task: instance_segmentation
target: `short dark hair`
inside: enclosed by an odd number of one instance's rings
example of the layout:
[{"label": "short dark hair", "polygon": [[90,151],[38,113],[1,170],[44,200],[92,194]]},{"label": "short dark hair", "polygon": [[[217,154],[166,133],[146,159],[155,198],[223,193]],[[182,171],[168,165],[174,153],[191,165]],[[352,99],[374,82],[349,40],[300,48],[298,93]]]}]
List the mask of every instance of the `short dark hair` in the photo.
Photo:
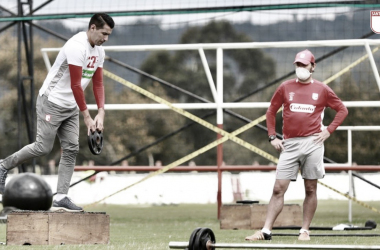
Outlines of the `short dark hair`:
[{"label": "short dark hair", "polygon": [[90,29],[91,25],[95,23],[96,29],[101,29],[106,24],[112,29],[113,29],[115,24],[113,18],[108,15],[104,13],[97,13],[92,16],[89,23],[88,29]]}]

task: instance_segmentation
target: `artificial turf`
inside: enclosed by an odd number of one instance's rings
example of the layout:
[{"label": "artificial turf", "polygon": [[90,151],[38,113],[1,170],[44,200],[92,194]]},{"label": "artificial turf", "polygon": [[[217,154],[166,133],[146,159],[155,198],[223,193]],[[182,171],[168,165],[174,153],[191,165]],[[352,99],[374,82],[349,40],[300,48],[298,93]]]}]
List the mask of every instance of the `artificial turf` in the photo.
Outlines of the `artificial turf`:
[{"label": "artificial turf", "polygon": [[[55,246],[24,246],[21,248],[34,249],[124,249],[142,250],[151,249],[157,250],[168,249],[169,241],[188,241],[191,233],[196,227],[207,227],[212,229],[216,237],[216,241],[220,243],[245,243],[244,238],[248,235],[252,234],[254,230],[221,230],[219,222],[217,218],[217,204],[200,205],[196,204],[126,206],[101,204],[96,206],[88,208],[87,211],[91,211],[106,212],[110,217],[110,243],[107,245],[77,245]],[[380,214],[369,209],[354,203],[352,207],[352,223],[348,221],[348,201],[322,200],[318,203],[318,208],[313,221],[312,226],[322,226],[331,227],[341,224],[352,224],[360,227],[364,227],[365,222],[369,220],[380,222]],[[310,241],[306,242],[299,242],[295,236],[275,236],[271,241],[259,242],[266,244],[316,244],[329,245],[333,244],[342,245],[380,245],[380,237],[312,237]],[[380,230],[377,226],[377,229],[361,231],[315,231],[310,233],[327,234],[380,234]],[[6,224],[0,224],[0,242],[6,242]],[[299,233],[295,230],[274,230],[273,233]],[[379,208],[380,202],[368,202],[369,205]],[[10,250],[20,248],[20,246],[3,246]],[[302,205],[302,201],[292,201],[291,204],[297,203]]]}]

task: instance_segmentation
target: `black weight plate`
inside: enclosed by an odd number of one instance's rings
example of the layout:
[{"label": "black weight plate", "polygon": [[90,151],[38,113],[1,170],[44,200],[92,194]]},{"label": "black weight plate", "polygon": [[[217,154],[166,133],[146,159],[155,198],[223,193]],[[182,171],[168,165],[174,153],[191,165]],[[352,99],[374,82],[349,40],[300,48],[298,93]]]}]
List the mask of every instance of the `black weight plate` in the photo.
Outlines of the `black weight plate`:
[{"label": "black weight plate", "polygon": [[243,204],[250,204],[259,203],[259,201],[245,200],[239,200],[241,201],[236,201],[236,203],[237,203],[240,204],[238,203]]},{"label": "black weight plate", "polygon": [[90,135],[88,135],[88,145],[90,150],[94,155],[98,155],[101,153],[103,146],[103,134],[101,131],[97,131],[97,130],[95,131],[90,133]]},{"label": "black weight plate", "polygon": [[196,240],[196,235],[201,228],[199,227],[195,229],[194,229],[189,239],[189,243],[188,250],[195,250],[194,246],[195,238]]},{"label": "black weight plate", "polygon": [[212,230],[208,228],[201,228],[196,234],[195,243],[194,241],[193,249],[202,250],[211,250],[215,249],[214,247],[208,248],[207,247],[207,242],[209,242],[209,241],[214,244],[215,242],[215,236]]},{"label": "black weight plate", "polygon": [[377,226],[377,223],[376,222],[372,220],[368,220],[367,222],[366,220],[365,227],[373,228],[374,230]]}]

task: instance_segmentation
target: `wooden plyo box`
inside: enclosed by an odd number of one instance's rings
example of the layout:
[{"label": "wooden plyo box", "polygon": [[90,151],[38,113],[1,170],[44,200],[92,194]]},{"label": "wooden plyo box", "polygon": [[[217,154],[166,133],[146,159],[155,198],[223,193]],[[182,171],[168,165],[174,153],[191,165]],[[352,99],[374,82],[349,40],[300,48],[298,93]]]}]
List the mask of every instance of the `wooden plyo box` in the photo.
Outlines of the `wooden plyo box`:
[{"label": "wooden plyo box", "polygon": [[18,210],[8,214],[7,223],[6,241],[7,245],[63,245],[86,244],[108,244],[110,235],[110,217],[103,212],[98,213],[84,212],[59,212],[37,211],[24,211]]},{"label": "wooden plyo box", "polygon": [[[220,216],[220,229],[260,229],[264,226],[267,210],[268,205],[260,204],[226,204],[221,207]],[[274,224],[274,227],[287,226],[302,226],[302,215],[301,206],[297,204],[285,204],[282,211],[277,218]]]}]

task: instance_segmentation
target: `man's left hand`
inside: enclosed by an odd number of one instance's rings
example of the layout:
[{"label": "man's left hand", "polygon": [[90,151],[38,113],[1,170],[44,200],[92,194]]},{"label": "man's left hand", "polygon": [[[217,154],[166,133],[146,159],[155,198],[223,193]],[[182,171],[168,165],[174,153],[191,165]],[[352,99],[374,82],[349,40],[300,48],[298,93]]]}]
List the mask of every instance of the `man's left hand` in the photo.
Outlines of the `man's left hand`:
[{"label": "man's left hand", "polygon": [[330,137],[330,134],[327,129],[324,129],[322,132],[313,134],[313,136],[317,136],[316,137],[314,140],[317,144],[321,144],[327,139]]},{"label": "man's left hand", "polygon": [[102,108],[98,110],[98,114],[95,116],[94,121],[96,126],[96,130],[101,131],[105,130],[104,129],[104,119],[105,113],[104,108],[103,110]]}]

